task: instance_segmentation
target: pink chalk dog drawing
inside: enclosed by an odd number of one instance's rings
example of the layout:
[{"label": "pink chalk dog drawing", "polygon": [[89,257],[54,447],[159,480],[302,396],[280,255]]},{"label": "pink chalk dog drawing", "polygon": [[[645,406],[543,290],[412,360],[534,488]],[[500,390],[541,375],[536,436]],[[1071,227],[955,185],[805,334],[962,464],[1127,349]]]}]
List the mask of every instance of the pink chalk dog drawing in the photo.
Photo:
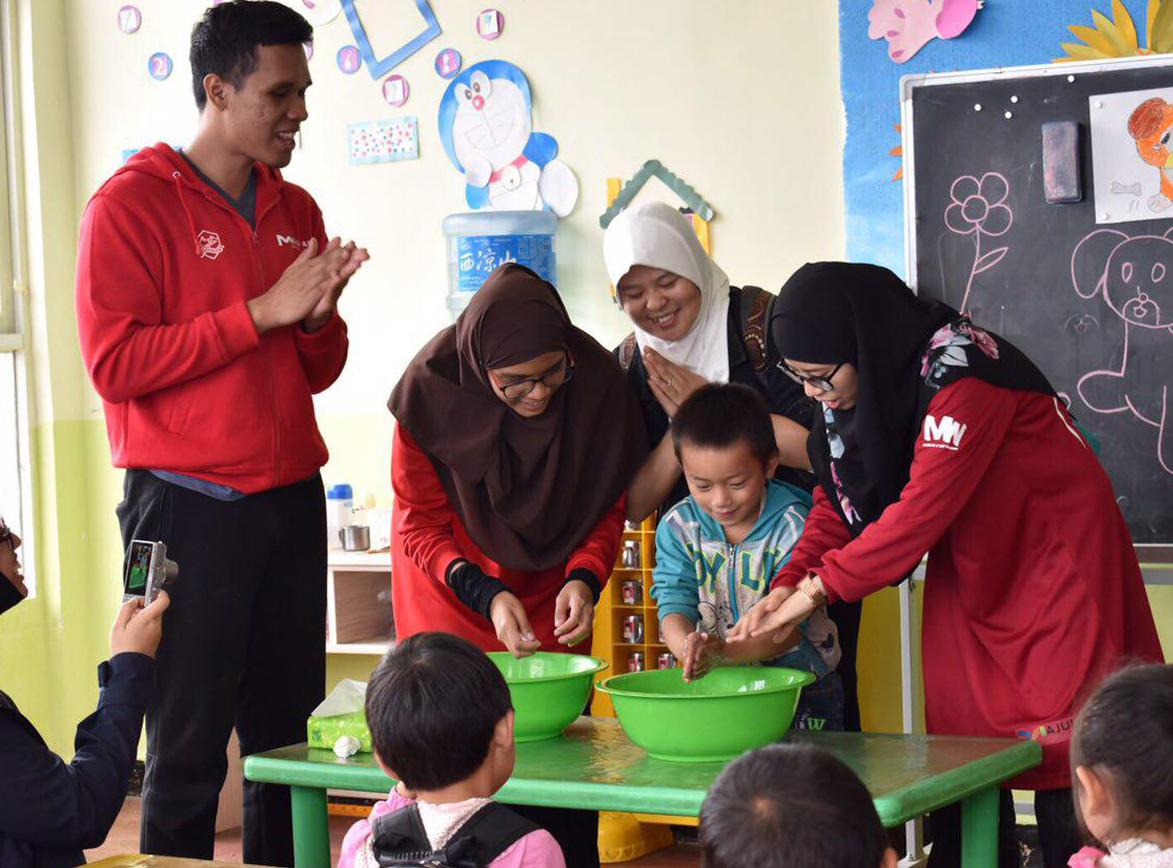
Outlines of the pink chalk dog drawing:
[{"label": "pink chalk dog drawing", "polygon": [[982,6],[981,0],[875,0],[868,14],[869,24],[868,36],[872,39],[885,39],[888,43],[888,54],[895,63],[905,63],[934,38],[953,39],[967,29]]},{"label": "pink chalk dog drawing", "polygon": [[949,230],[958,235],[972,235],[975,249],[973,262],[959,309],[963,313],[969,313],[968,305],[973,281],[976,275],[993,267],[1005,256],[1010,247],[1006,246],[982,252],[982,238],[1003,236],[1013,225],[1013,213],[1005,203],[1010,191],[1008,180],[999,173],[987,172],[979,179],[971,175],[960,176],[951,184],[950,195],[951,201],[945,210],[944,221]]},{"label": "pink chalk dog drawing", "polygon": [[1101,369],[1086,372],[1076,384],[1080,398],[1094,412],[1104,414],[1129,412],[1137,419],[1158,429],[1157,457],[1162,469],[1173,475],[1173,420],[1169,420],[1169,394],[1173,371],[1167,360],[1173,343],[1173,228],[1161,236],[1151,235],[1130,236],[1120,230],[1102,229],[1089,233],[1076,247],[1071,258],[1071,275],[1074,288],[1083,299],[1101,295],[1106,305],[1124,324],[1124,341],[1119,370]]}]

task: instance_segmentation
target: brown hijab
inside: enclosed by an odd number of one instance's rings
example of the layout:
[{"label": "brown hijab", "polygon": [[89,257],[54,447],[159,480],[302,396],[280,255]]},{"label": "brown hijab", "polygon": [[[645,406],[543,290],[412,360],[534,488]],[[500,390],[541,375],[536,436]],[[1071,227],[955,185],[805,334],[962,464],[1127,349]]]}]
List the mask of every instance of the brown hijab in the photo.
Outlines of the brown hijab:
[{"label": "brown hijab", "polygon": [[[430,458],[452,505],[472,540],[493,560],[515,570],[539,570],[563,564],[605,513],[619,499],[647,454],[646,437],[638,405],[616,360],[594,339],[572,325],[556,289],[527,268],[514,264],[499,267],[477,292],[454,326],[444,329],[419,352],[390,396],[388,409]],[[521,417],[495,395],[487,371],[518,364],[559,349],[568,353],[575,366],[573,377],[553,395],[543,415],[533,418]]]}]

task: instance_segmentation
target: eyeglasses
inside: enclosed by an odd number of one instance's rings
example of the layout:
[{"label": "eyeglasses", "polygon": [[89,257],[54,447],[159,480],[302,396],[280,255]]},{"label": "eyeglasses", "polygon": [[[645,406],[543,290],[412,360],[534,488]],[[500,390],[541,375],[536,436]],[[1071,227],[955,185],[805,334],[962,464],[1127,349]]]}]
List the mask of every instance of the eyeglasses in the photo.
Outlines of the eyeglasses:
[{"label": "eyeglasses", "polygon": [[13,541],[14,533],[6,524],[2,518],[0,518],[0,545],[7,543],[11,543]]},{"label": "eyeglasses", "polygon": [[835,366],[833,370],[826,377],[806,375],[802,374],[788,366],[784,361],[778,361],[778,368],[798,384],[803,385],[808,383],[820,391],[827,392],[834,390],[833,379],[846,362],[842,362]]},{"label": "eyeglasses", "polygon": [[505,385],[497,384],[504,396],[511,400],[523,398],[531,393],[539,382],[551,390],[557,389],[572,379],[574,368],[573,362],[567,359],[562,366],[555,370],[538,377],[528,378]]}]

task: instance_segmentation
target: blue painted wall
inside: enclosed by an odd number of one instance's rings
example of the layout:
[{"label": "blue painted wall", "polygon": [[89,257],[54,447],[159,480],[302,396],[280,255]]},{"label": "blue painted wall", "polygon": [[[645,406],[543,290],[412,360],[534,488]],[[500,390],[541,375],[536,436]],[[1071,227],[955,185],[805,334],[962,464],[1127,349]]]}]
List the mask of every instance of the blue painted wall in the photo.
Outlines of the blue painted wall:
[{"label": "blue painted wall", "polygon": [[[1071,24],[1090,25],[1093,6],[1111,17],[1111,0],[988,0],[969,28],[955,40],[933,40],[905,64],[897,64],[889,60],[886,41],[869,39],[867,15],[873,0],[840,0],[841,84],[846,114],[846,140],[844,154],[847,255],[850,260],[877,263],[905,276],[904,255],[902,182],[891,180],[902,163],[888,153],[901,142],[896,127],[900,122],[899,82],[902,75],[1047,63],[1064,54],[1059,43],[1077,41],[1066,27]],[[1146,0],[1124,0],[1137,28],[1140,45],[1147,45]]]}]

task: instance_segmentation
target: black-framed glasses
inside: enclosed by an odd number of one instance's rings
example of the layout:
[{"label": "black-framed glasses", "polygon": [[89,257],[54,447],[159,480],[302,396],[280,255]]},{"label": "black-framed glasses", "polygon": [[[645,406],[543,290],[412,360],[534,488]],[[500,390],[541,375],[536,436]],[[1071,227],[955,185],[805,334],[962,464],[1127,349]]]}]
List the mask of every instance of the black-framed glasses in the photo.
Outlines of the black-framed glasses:
[{"label": "black-framed glasses", "polygon": [[834,390],[833,379],[846,362],[838,363],[831,372],[825,377],[820,376],[804,375],[788,366],[784,361],[779,361],[778,366],[787,376],[800,385],[810,384],[820,391],[827,392]]},{"label": "black-framed glasses", "polygon": [[510,400],[523,398],[531,393],[539,382],[551,390],[557,389],[572,379],[575,364],[567,358],[560,367],[539,377],[528,378],[505,385],[498,384],[503,395]]}]

